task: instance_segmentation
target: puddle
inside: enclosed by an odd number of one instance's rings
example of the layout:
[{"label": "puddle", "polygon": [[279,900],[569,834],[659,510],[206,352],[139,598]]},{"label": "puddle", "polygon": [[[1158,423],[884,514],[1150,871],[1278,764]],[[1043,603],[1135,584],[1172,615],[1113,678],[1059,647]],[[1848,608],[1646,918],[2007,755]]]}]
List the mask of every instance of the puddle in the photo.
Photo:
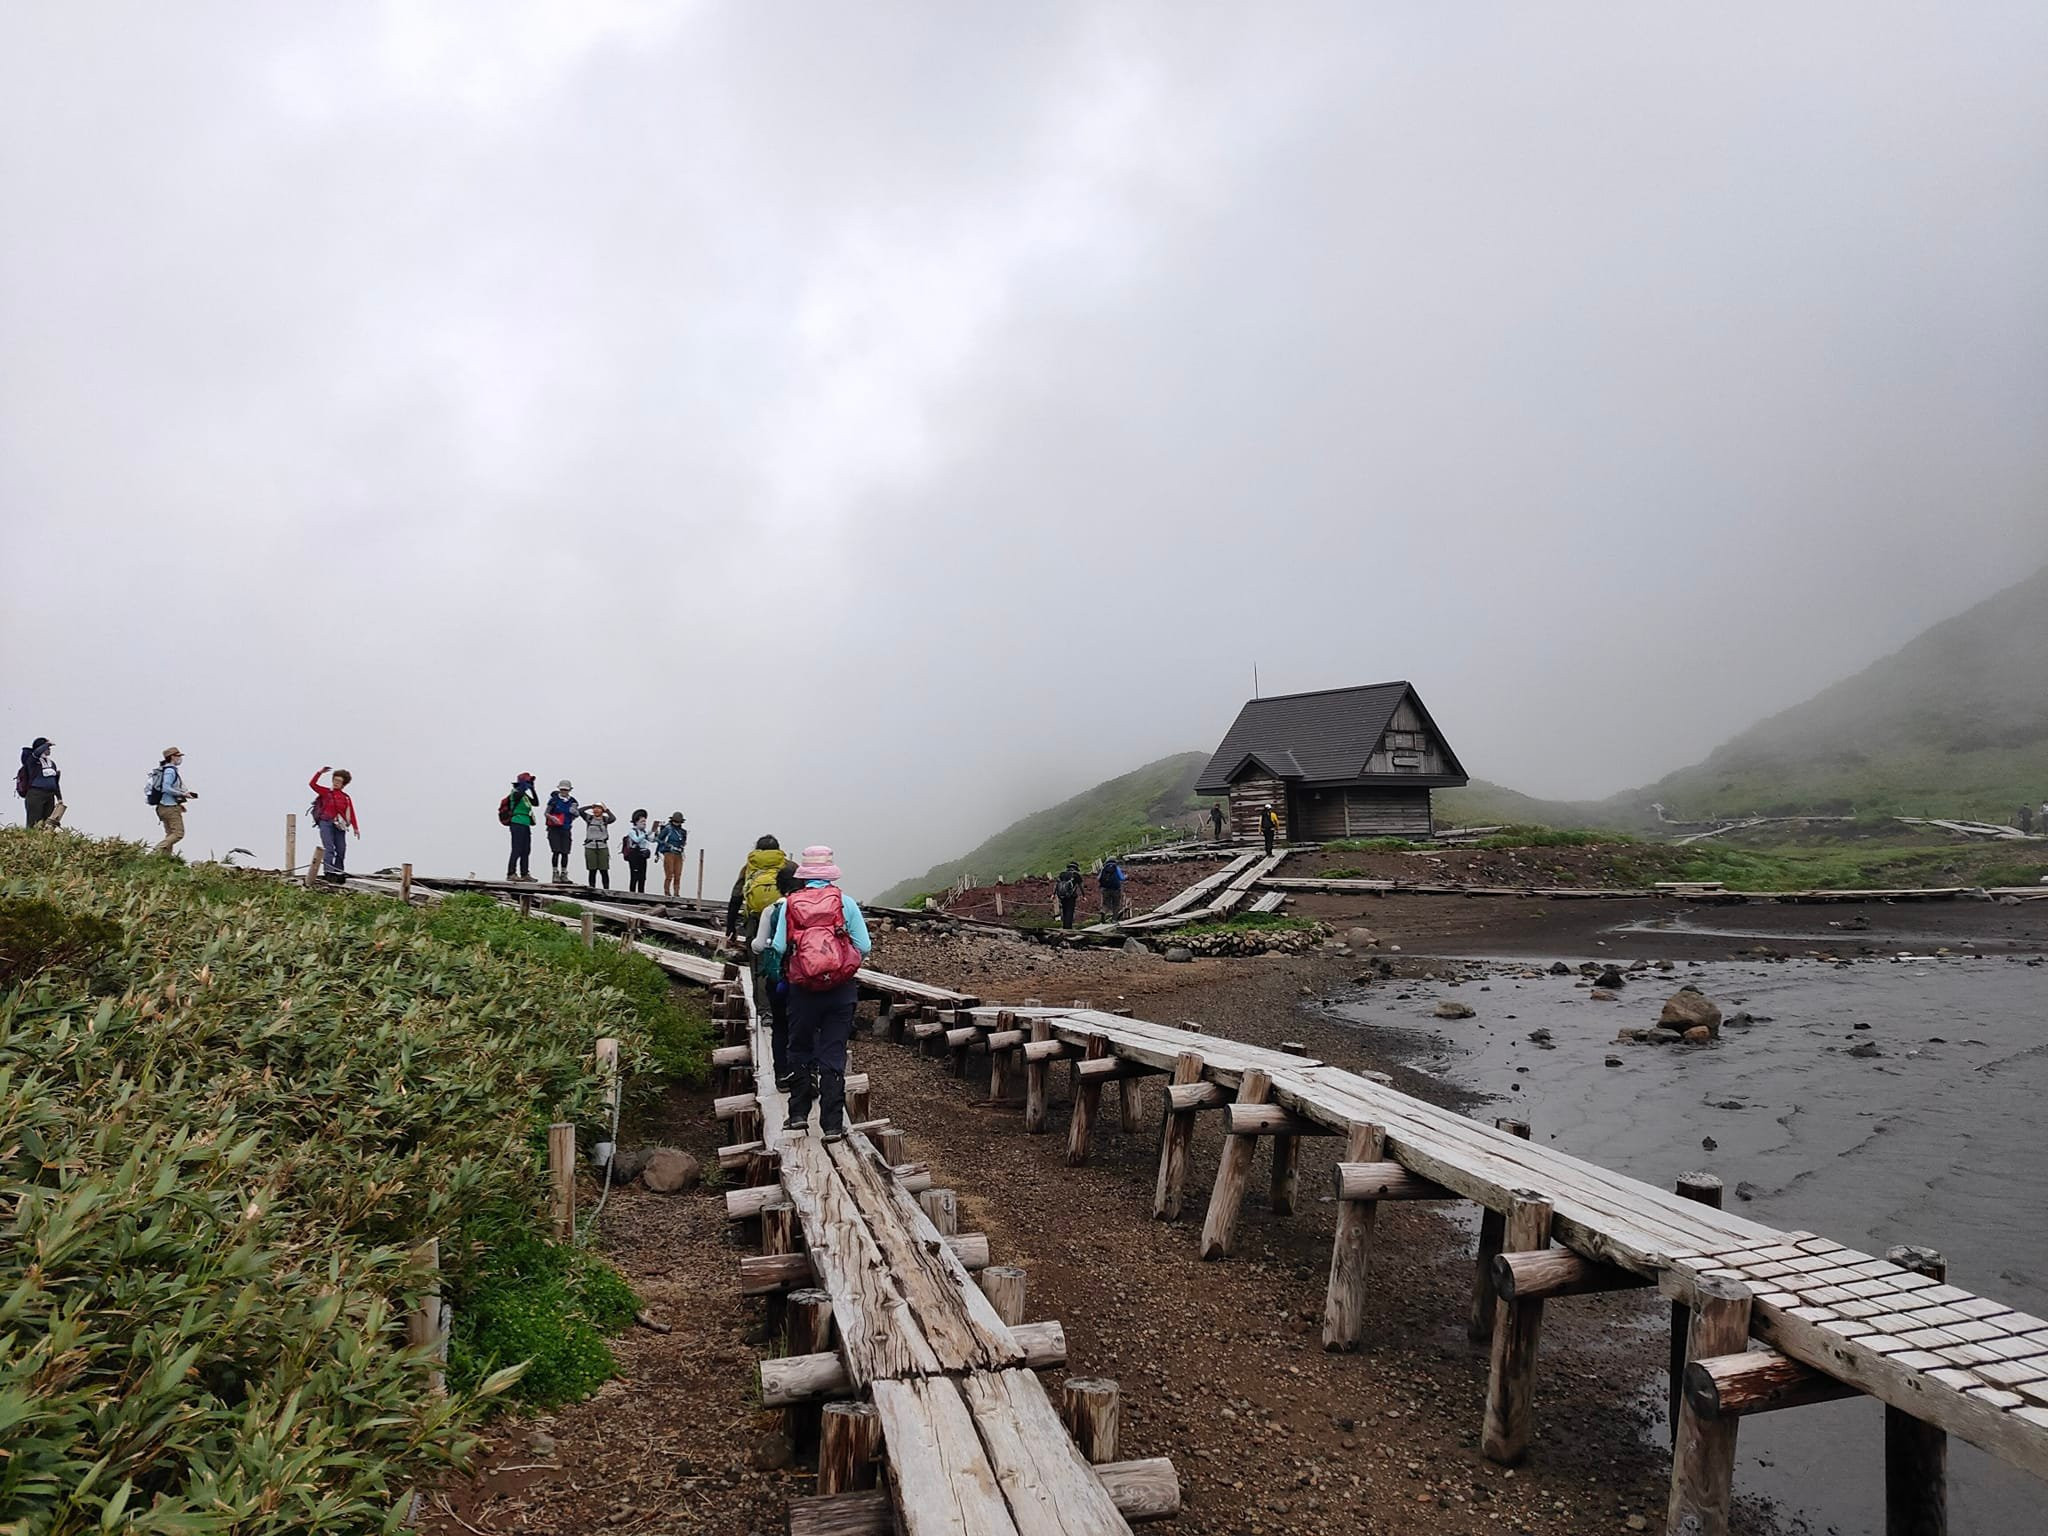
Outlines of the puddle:
[{"label": "puddle", "polygon": [[[1668,1189],[1679,1172],[1702,1168],[1724,1178],[1729,1208],[1777,1227],[1815,1231],[1869,1252],[1912,1241],[1941,1249],[1954,1280],[2022,1310],[2048,1317],[2048,1144],[2037,1128],[2048,1089],[2048,966],[1958,957],[1860,962],[1846,969],[1818,963],[1717,963],[1634,979],[1617,1002],[1592,1002],[1576,976],[1521,980],[1511,973],[1456,987],[1416,982],[1402,1003],[1388,984],[1332,1010],[1413,1067],[1501,1101],[1482,1113],[1516,1114],[1555,1146]],[[1746,1419],[1739,1441],[1738,1490],[1769,1497],[1816,1532],[1882,1536],[1882,1409],[1866,1400]],[[1955,1530],[2037,1530],[2042,1484],[1957,1441],[1951,1444],[1951,1505]],[[1721,1045],[1701,1049],[1614,1043],[1618,1027],[1654,1024],[1663,998],[1689,980],[1734,1014],[1740,1008],[1767,1022],[1725,1031]],[[1473,1006],[1479,1016],[1459,1023],[1434,1019],[1433,1006],[1447,995]],[[1548,1050],[1526,1038],[1540,1028],[1551,1032]],[[1850,1056],[1856,1045],[1876,1046],[1876,1057]]]}]

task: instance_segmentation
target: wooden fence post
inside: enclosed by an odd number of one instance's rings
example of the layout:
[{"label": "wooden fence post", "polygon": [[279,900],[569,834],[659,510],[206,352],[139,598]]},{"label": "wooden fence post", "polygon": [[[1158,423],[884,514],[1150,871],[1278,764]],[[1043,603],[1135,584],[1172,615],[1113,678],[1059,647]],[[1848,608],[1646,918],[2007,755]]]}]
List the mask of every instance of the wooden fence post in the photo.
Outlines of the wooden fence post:
[{"label": "wooden fence post", "polygon": [[[1948,1516],[1946,1495],[1947,1439],[1945,1431],[1888,1405],[1885,1411],[1886,1536],[1947,1536]],[[1893,1264],[1945,1283],[1947,1274],[1945,1259],[1937,1250],[1913,1245],[1900,1245],[1887,1250],[1885,1258]]]},{"label": "wooden fence post", "polygon": [[923,1191],[916,1196],[917,1202],[941,1236],[955,1235],[959,1230],[956,1192],[950,1189],[934,1188]]},{"label": "wooden fence post", "polygon": [[[1028,1134],[1040,1134],[1045,1131],[1049,1118],[1047,1089],[1051,1063],[1045,1060],[1028,1060],[1025,1069],[1026,1097],[1023,1127]],[[1029,1034],[1031,1043],[1044,1043],[1052,1038],[1051,1020],[1042,1017],[1031,1020]]]},{"label": "wooden fence post", "polygon": [[548,1155],[552,1192],[552,1211],[554,1231],[558,1240],[570,1241],[574,1234],[575,1210],[574,1164],[575,1154],[575,1128],[571,1122],[555,1122],[550,1125],[548,1136]]},{"label": "wooden fence post", "polygon": [[816,1494],[823,1496],[876,1487],[877,1461],[882,1441],[878,1411],[870,1404],[847,1401],[829,1402],[822,1409]]},{"label": "wooden fence post", "polygon": [[[1472,1312],[1468,1327],[1468,1337],[1476,1343],[1491,1338],[1497,1313],[1492,1267],[1492,1258],[1502,1250],[1505,1213],[1482,1209],[1476,1261]],[[1496,1127],[1525,1140],[1530,1139],[1531,1131],[1527,1121],[1509,1118],[1497,1118]]]},{"label": "wooden fence post", "polygon": [[[447,1348],[443,1323],[438,1279],[422,1296],[417,1307],[407,1317],[408,1343],[414,1347],[432,1349],[438,1361],[445,1361]],[[417,1251],[417,1257],[425,1267],[438,1271],[438,1239],[428,1239]],[[445,1390],[445,1374],[438,1367],[429,1371],[428,1388],[431,1395],[440,1396]]]},{"label": "wooden fence post", "polygon": [[[785,1334],[787,1353],[793,1356],[821,1353],[832,1349],[833,1321],[831,1293],[827,1290],[807,1287],[790,1293],[786,1299]],[[804,1449],[814,1443],[820,1431],[821,1409],[816,1402],[792,1405],[785,1412],[786,1432],[793,1448]]]},{"label": "wooden fence post", "polygon": [[[1087,1162],[1093,1123],[1099,1106],[1102,1090],[1101,1079],[1080,1079],[1077,1075],[1070,1118],[1070,1135],[1066,1161],[1071,1166],[1081,1166]],[[1091,1034],[1086,1043],[1083,1059],[1096,1060],[1111,1054],[1107,1037]]]},{"label": "wooden fence post", "polygon": [[[1671,1334],[1669,1351],[1668,1406],[1668,1430],[1675,1446],[1677,1436],[1685,1369],[1688,1362],[1690,1311],[1684,1302],[1673,1301],[1671,1305]],[[1723,1182],[1719,1177],[1703,1172],[1685,1172],[1675,1182],[1675,1193],[1681,1197],[1719,1209],[1723,1203]]]},{"label": "wooden fence post", "polygon": [[284,874],[289,879],[295,875],[297,863],[296,854],[296,813],[287,813],[285,820],[285,863]]},{"label": "wooden fence post", "polygon": [[401,864],[401,901],[409,904],[411,900],[413,877],[413,866],[409,861]]},{"label": "wooden fence post", "polygon": [[[1728,1536],[1738,1417],[1709,1418],[1698,1413],[1691,1402],[1682,1399],[1674,1448],[1672,1483],[1666,1529],[1675,1536]],[[1704,1277],[1697,1282],[1698,1309],[1692,1313],[1688,1349],[1689,1358],[1707,1358],[1743,1352],[1747,1346],[1751,1298],[1747,1289],[1732,1281]]]},{"label": "wooden fence post", "polygon": [[[1325,1350],[1352,1350],[1361,1342],[1367,1285],[1370,1241],[1375,1223],[1378,1201],[1339,1201],[1324,1319],[1323,1342]],[[1380,1162],[1384,1156],[1384,1128],[1371,1124],[1353,1124],[1350,1129],[1344,1161],[1353,1163]]]},{"label": "wooden fence post", "polygon": [[594,915],[586,909],[582,914],[581,923],[581,930],[583,943],[586,949],[594,948]]},{"label": "wooden fence post", "polygon": [[701,901],[703,897],[705,870],[705,850],[700,846],[696,888],[696,898]]},{"label": "wooden fence post", "polygon": [[[1525,1454],[1533,1423],[1534,1373],[1543,1312],[1542,1300],[1497,1301],[1481,1450],[1487,1458],[1503,1465],[1516,1465]],[[1553,1208],[1550,1201],[1534,1191],[1516,1190],[1504,1223],[1503,1252],[1530,1252],[1548,1247]]]}]

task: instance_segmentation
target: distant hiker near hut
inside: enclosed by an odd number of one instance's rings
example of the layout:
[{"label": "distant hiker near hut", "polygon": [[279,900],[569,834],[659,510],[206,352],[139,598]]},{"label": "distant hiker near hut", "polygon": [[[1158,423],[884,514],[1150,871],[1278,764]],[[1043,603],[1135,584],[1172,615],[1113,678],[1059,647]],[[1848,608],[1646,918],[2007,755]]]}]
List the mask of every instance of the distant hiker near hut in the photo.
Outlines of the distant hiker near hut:
[{"label": "distant hiker near hut", "polygon": [[190,789],[182,776],[183,753],[178,747],[164,749],[159,765],[149,777],[145,793],[146,802],[155,809],[165,834],[152,851],[170,856],[185,836],[184,804],[199,797],[197,791]]},{"label": "distant hiker near hut", "polygon": [[[346,843],[350,831],[360,838],[360,827],[347,786],[352,782],[352,775],[347,769],[331,769],[323,765],[308,781],[315,794],[312,812],[318,828],[324,866],[320,877],[332,885],[346,883]],[[322,776],[330,776],[328,785],[321,784]]]},{"label": "distant hiker near hut", "polygon": [[551,880],[555,883],[568,883],[573,833],[581,808],[574,796],[572,783],[566,778],[560,781],[549,797],[544,812],[545,829],[551,857]]},{"label": "distant hiker near hut", "polygon": [[1212,803],[1209,812],[1209,817],[1213,841],[1221,842],[1223,838],[1225,817],[1221,803]]},{"label": "distant hiker near hut", "polygon": [[54,743],[47,737],[37,736],[30,745],[21,749],[21,765],[17,773],[16,792],[25,802],[26,826],[31,828],[47,823],[53,826],[62,824],[61,776],[52,757]]},{"label": "distant hiker near hut", "polygon": [[1074,926],[1076,911],[1082,887],[1082,874],[1078,861],[1070,860],[1064,869],[1054,878],[1053,889],[1059,919],[1063,928],[1071,930]]},{"label": "distant hiker near hut", "polygon": [[662,860],[664,896],[681,896],[683,875],[688,836],[683,813],[673,811],[656,834],[655,847]]},{"label": "distant hiker near hut", "polygon": [[1279,825],[1278,819],[1271,804],[1262,808],[1260,819],[1260,828],[1265,852],[1269,857],[1275,850],[1275,843]]},{"label": "distant hiker near hut", "polygon": [[514,780],[510,791],[501,801],[498,813],[500,823],[509,829],[510,846],[506,876],[508,881],[534,882],[530,870],[532,831],[539,814],[539,804],[535,776],[531,773],[523,773]]},{"label": "distant hiker near hut", "polygon": [[616,822],[616,816],[601,801],[581,809],[579,813],[585,824],[584,842],[587,883],[590,889],[597,889],[601,883],[608,891],[610,862],[609,828]]}]

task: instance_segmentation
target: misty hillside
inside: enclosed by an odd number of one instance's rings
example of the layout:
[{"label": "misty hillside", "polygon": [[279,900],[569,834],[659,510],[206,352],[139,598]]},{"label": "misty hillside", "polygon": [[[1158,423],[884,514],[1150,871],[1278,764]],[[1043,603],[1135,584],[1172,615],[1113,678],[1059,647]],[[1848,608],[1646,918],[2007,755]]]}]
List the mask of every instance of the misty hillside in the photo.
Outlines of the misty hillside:
[{"label": "misty hillside", "polygon": [[1172,826],[1184,829],[1193,810],[1208,803],[1195,797],[1192,790],[1209,754],[1195,751],[1160,759],[1013,823],[959,859],[943,863],[880,894],[876,900],[883,905],[898,905],[911,896],[942,890],[967,871],[984,883],[1023,874],[1052,872],[1072,858],[1087,863],[1106,852],[1139,841],[1147,831]]},{"label": "misty hillside", "polygon": [[1701,762],[1608,804],[1636,806],[1660,799],[1674,818],[1781,811],[1946,814],[2009,820],[2022,802],[2037,805],[2048,796],[2048,566],[2032,577],[1931,628],[1889,657],[1733,738]]},{"label": "misty hillside", "polygon": [[1540,799],[1482,779],[1474,779],[1464,788],[1435,790],[1431,799],[1437,827],[1518,826],[1543,826],[1559,828],[1599,828],[1630,832],[1650,831],[1656,822],[1646,799],[1639,801],[1634,793],[1599,802]]}]

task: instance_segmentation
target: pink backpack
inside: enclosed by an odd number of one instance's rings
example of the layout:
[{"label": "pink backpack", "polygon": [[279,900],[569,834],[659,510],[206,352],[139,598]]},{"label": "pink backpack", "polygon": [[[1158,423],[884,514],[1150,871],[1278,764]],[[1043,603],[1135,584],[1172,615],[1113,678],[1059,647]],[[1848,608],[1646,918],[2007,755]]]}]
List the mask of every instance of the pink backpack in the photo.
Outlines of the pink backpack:
[{"label": "pink backpack", "polygon": [[794,891],[786,898],[785,911],[788,950],[783,971],[790,984],[812,991],[830,991],[853,979],[861,966],[861,957],[845,926],[841,892],[828,885]]}]

